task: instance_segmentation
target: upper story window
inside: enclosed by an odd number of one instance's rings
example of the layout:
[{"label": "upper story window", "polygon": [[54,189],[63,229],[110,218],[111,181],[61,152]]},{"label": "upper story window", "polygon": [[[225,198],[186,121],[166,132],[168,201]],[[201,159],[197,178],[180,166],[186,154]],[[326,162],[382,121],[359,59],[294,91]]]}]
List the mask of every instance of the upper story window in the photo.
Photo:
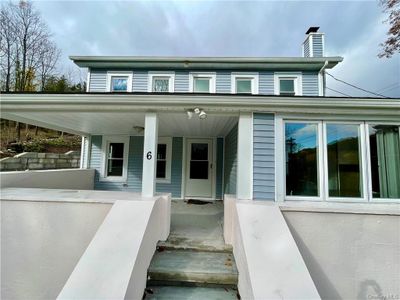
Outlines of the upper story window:
[{"label": "upper story window", "polygon": [[232,73],[232,76],[231,81],[232,79],[231,91],[232,93],[241,94],[258,94],[258,74],[254,73]]},{"label": "upper story window", "polygon": [[158,93],[156,92],[163,93],[174,92],[174,74],[169,72],[167,73],[149,73],[149,80],[148,91]]},{"label": "upper story window", "polygon": [[214,73],[190,73],[190,84],[189,88],[191,92],[200,93],[215,93],[216,89],[216,74]]},{"label": "upper story window", "polygon": [[126,181],[127,177],[128,155],[129,137],[108,136],[103,136],[102,150],[103,156],[103,162],[101,175],[100,180],[105,181]]},{"label": "upper story window", "polygon": [[157,153],[157,159],[156,176],[157,182],[164,183],[170,183],[171,179],[171,171],[172,149],[172,138],[159,138],[158,140]]},{"label": "upper story window", "polygon": [[275,73],[274,78],[274,91],[276,95],[291,96],[298,95],[302,95],[302,91],[301,74],[281,73]]},{"label": "upper story window", "polygon": [[132,90],[132,72],[108,72],[107,75],[107,91],[110,92],[131,92]]}]

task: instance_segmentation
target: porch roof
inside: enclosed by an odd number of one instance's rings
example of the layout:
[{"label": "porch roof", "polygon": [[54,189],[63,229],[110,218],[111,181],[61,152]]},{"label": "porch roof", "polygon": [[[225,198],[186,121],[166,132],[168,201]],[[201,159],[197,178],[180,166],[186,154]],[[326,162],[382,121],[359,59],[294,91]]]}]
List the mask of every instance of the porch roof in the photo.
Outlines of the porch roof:
[{"label": "porch roof", "polygon": [[[145,112],[158,112],[160,116],[160,135],[174,134],[200,136],[224,136],[236,122],[240,112],[264,112],[290,114],[323,115],[343,116],[349,120],[368,117],[383,120],[400,121],[400,99],[390,98],[360,98],[291,96],[291,97],[255,95],[213,94],[174,93],[168,94],[142,93],[87,93],[65,94],[25,93],[3,93],[0,100],[2,118],[13,120],[81,135],[94,134],[135,134],[133,126],[143,126]],[[208,116],[206,120],[200,120],[194,116],[191,120],[187,120],[186,111],[197,107],[204,109]]]},{"label": "porch roof", "polygon": [[138,68],[173,69],[236,69],[257,70],[264,69],[287,70],[319,70],[323,67],[332,68],[344,59],[338,56],[332,57],[181,57],[143,56],[70,56],[69,58],[76,64],[81,67],[98,68]]}]

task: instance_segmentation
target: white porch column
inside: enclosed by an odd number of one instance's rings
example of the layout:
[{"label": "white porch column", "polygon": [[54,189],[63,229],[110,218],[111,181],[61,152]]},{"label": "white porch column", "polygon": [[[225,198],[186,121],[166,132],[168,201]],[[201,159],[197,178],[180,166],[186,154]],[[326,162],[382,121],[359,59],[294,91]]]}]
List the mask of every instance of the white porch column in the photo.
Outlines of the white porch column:
[{"label": "white porch column", "polygon": [[239,117],[238,129],[237,148],[237,176],[236,193],[238,199],[252,199],[252,187],[253,155],[253,140],[252,123],[253,121],[251,113],[241,113]]},{"label": "white porch column", "polygon": [[158,117],[156,113],[146,113],[145,118],[144,144],[143,168],[142,173],[142,196],[147,197],[153,197],[155,193],[156,173],[157,150],[158,130]]}]

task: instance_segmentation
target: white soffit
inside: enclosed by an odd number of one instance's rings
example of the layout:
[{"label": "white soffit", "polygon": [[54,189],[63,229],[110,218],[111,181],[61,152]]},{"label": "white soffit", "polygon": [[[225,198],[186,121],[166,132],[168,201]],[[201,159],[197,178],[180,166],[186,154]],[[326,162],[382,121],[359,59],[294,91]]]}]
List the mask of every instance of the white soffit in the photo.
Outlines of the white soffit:
[{"label": "white soffit", "polygon": [[[80,112],[76,113],[50,112],[19,112],[5,115],[4,117],[10,119],[44,127],[77,134],[104,135],[137,135],[139,134],[133,127],[137,126],[144,127],[144,121],[145,113],[127,113],[111,112],[97,113]],[[204,136],[217,137],[227,135],[233,126],[237,123],[238,116],[226,115],[208,114],[206,119],[201,120],[195,115],[189,120],[186,113],[181,113],[159,113],[159,136],[181,136],[200,137]]]}]

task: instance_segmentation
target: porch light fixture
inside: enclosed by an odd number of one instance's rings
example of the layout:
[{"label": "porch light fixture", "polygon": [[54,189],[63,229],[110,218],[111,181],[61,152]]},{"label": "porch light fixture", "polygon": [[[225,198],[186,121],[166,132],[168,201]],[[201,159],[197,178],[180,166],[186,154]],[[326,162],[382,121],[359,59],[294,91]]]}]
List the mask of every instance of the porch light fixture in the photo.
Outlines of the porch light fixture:
[{"label": "porch light fixture", "polygon": [[193,114],[197,114],[200,120],[201,119],[206,119],[207,117],[207,113],[202,109],[197,107],[193,109],[189,109],[186,111],[188,119],[192,119],[193,115]]},{"label": "porch light fixture", "polygon": [[144,132],[144,127],[142,126],[133,126],[133,129],[139,134],[145,133]]}]

